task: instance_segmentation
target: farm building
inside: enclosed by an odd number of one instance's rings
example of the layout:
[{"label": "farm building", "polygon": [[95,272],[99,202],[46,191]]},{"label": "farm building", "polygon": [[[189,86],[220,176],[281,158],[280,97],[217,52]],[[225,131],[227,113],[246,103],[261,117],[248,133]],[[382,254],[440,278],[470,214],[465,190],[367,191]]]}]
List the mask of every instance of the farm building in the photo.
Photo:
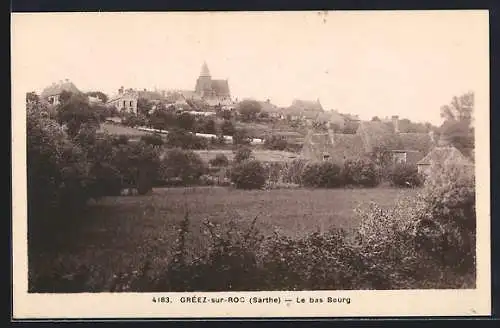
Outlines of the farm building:
[{"label": "farm building", "polygon": [[330,127],[326,132],[322,131],[315,131],[311,129],[305,139],[301,155],[304,158],[311,160],[331,160],[337,162],[342,162],[347,159],[352,158],[358,158],[374,152],[378,149],[388,151],[392,156],[393,163],[405,163],[414,165],[425,156],[433,146],[433,135],[425,133],[399,133],[397,122],[397,117],[394,117],[394,122],[361,122],[355,134],[351,134],[335,133]]},{"label": "farm building", "polygon": [[450,166],[463,168],[465,171],[474,172],[474,165],[473,161],[448,142],[444,141],[441,139],[437,146],[432,149],[424,158],[417,162],[417,165],[419,173],[426,175],[430,174],[433,168],[437,167],[441,167],[445,168]]}]

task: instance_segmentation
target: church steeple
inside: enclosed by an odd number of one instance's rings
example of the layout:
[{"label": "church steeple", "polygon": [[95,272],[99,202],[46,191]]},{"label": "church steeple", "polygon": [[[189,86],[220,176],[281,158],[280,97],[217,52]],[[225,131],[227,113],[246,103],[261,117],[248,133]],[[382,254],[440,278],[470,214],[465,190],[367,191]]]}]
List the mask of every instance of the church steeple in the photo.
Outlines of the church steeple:
[{"label": "church steeple", "polygon": [[202,66],[201,73],[200,72],[200,77],[210,77],[210,73],[206,62],[204,62]]}]

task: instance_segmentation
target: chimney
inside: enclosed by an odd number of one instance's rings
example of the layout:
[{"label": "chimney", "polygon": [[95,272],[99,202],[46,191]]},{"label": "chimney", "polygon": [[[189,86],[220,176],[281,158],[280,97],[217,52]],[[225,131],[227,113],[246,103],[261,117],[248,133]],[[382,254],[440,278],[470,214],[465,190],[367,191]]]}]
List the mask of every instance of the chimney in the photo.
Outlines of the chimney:
[{"label": "chimney", "polygon": [[392,122],[394,126],[395,133],[399,133],[399,116],[397,115],[393,115],[392,118]]}]

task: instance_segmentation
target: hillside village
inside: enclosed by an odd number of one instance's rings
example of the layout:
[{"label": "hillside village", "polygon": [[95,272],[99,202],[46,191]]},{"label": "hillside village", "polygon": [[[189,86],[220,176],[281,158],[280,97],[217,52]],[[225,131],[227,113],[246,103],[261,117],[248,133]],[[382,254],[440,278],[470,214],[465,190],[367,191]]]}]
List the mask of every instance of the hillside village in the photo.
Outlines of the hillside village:
[{"label": "hillside village", "polygon": [[30,257],[29,292],[104,292],[297,290],[400,289],[474,288],[475,284],[475,183],[473,109],[473,92],[454,97],[449,104],[433,110],[441,111],[443,123],[439,126],[411,121],[395,113],[390,117],[378,117],[375,112],[369,121],[339,110],[324,108],[319,100],[294,99],[288,107],[275,106],[269,99],[237,99],[232,96],[228,79],[213,78],[205,62],[198,77],[193,77],[193,90],[151,90],[120,87],[110,96],[98,90],[83,91],[68,79],[51,84],[40,93],[27,92],[28,217]]},{"label": "hillside village", "polygon": [[[361,121],[358,116],[344,113],[332,109],[328,110],[324,109],[319,100],[306,100],[296,99],[287,107],[278,107],[268,100],[238,99],[231,96],[229,82],[223,79],[213,79],[207,64],[203,63],[200,73],[195,82],[194,90],[138,90],[121,86],[115,94],[109,96],[99,91],[83,93],[69,80],[60,81],[45,88],[40,95],[40,100],[48,109],[57,107],[61,102],[61,95],[65,93],[84,94],[91,105],[104,107],[108,113],[101,124],[100,131],[116,135],[123,135],[133,140],[147,134],[168,134],[167,124],[162,120],[161,113],[168,111],[186,117],[191,116],[194,123],[189,127],[196,136],[210,140],[222,134],[223,143],[233,143],[233,134],[237,131],[243,133],[256,150],[255,154],[260,159],[265,159],[267,155],[261,155],[263,150],[281,152],[280,160],[289,161],[298,158],[316,161],[328,160],[341,163],[347,159],[373,154],[375,150],[383,150],[388,153],[394,163],[406,163],[410,165],[418,165],[420,172],[425,172],[431,161],[454,162],[469,166],[474,162],[471,147],[461,149],[457,153],[455,147],[441,137],[440,129],[430,124],[415,123],[395,115],[390,118],[379,118],[374,116],[371,121]],[[273,138],[274,142],[270,148],[268,142],[264,148],[265,141]],[[215,157],[216,151],[211,147],[212,156],[207,159]],[[448,155],[433,156],[434,153],[443,153]]]}]

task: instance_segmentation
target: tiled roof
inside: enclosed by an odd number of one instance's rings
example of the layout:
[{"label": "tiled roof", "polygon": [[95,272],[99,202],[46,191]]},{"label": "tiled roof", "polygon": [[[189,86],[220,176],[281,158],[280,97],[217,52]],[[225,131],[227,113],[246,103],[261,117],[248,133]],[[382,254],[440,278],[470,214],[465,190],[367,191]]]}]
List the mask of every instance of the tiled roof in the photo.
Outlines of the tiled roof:
[{"label": "tiled roof", "polygon": [[473,165],[473,163],[457,149],[453,146],[449,146],[439,147],[440,146],[434,148],[421,160],[416,164],[421,165],[432,165],[436,164],[447,165]]},{"label": "tiled roof", "polygon": [[215,91],[216,95],[219,96],[229,96],[230,94],[229,85],[227,80],[211,80],[211,86],[213,91]]},{"label": "tiled roof", "polygon": [[319,101],[312,101],[306,100],[294,99],[289,109],[293,111],[295,110],[304,111],[323,111],[323,107],[321,105]]},{"label": "tiled roof", "polygon": [[385,148],[389,150],[402,149],[403,147],[401,140],[395,134],[392,125],[387,123],[370,121],[371,122],[361,122],[357,132],[363,140],[364,146],[366,152],[371,152],[374,148],[379,147]]},{"label": "tiled roof", "polygon": [[400,138],[403,151],[404,150],[417,150],[426,153],[431,149],[432,145],[432,139],[430,135],[425,133],[399,133],[398,136]]},{"label": "tiled roof", "polygon": [[354,134],[316,133],[311,130],[305,139],[301,155],[304,158],[315,160],[322,160],[324,155],[329,155],[330,159],[336,162],[342,162],[347,159],[362,156],[364,152],[363,142],[360,136]]}]

